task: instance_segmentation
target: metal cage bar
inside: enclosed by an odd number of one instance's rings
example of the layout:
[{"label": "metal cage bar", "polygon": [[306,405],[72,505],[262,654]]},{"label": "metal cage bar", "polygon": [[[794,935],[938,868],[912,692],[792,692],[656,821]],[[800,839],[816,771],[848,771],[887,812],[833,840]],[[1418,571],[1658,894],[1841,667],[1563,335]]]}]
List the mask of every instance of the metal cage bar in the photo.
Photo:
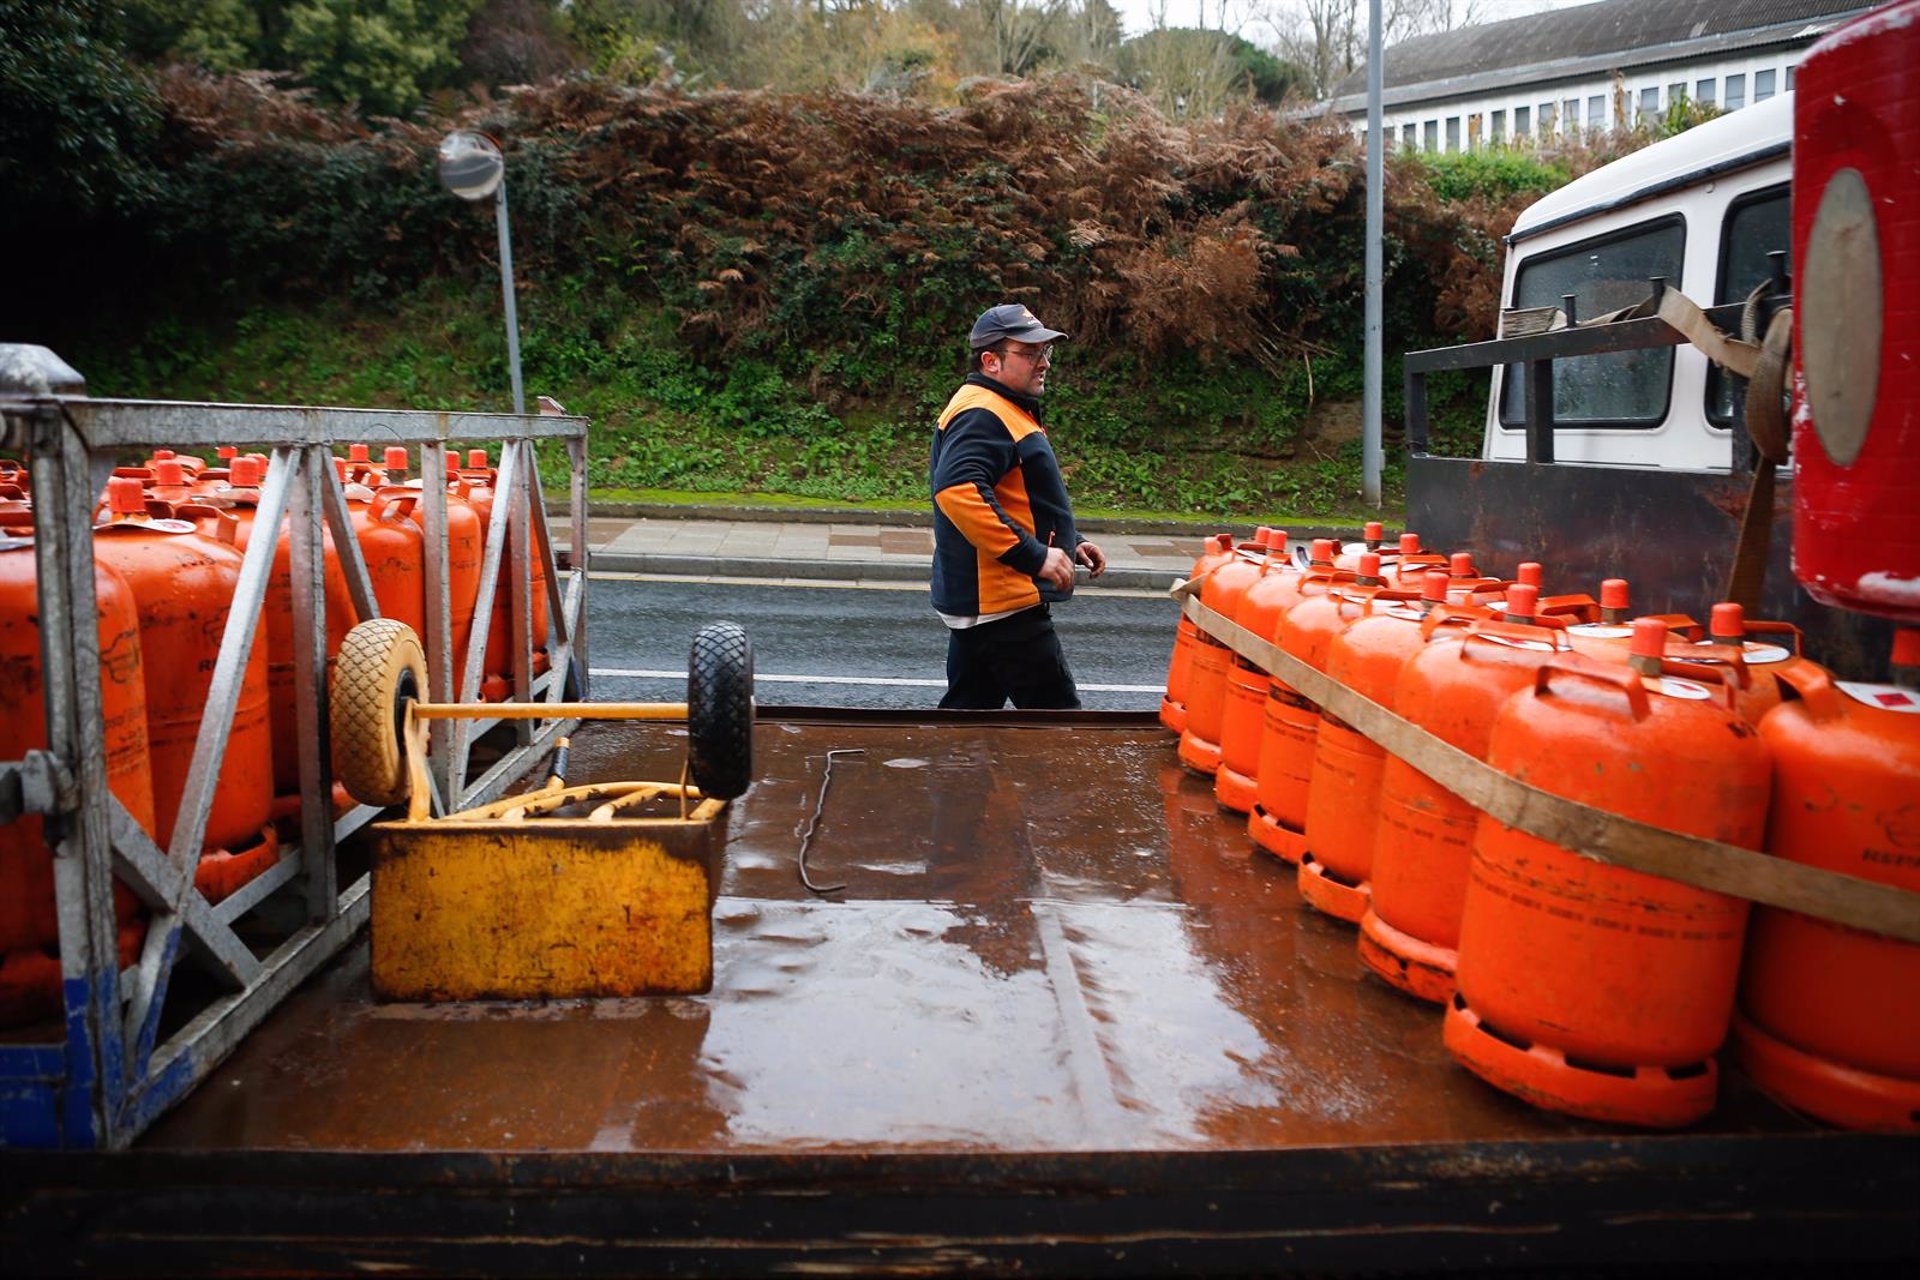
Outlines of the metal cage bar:
[{"label": "metal cage bar", "polygon": [[[95,399],[73,393],[78,377],[44,349],[0,346],[0,378],[43,358],[69,376],[63,385],[8,378],[0,388],[7,443],[24,448],[31,465],[49,749],[72,778],[46,822],[53,858],[65,1010],[60,1044],[16,1044],[0,1052],[0,1145],[124,1147],[225,1057],[293,988],[332,957],[368,919],[369,880],[339,888],[334,845],[380,812],[366,805],[334,814],[328,719],[327,554],[332,547],[357,618],[378,617],[378,604],[331,451],[348,440],[403,444],[420,450],[421,514],[430,588],[426,642],[434,700],[479,700],[489,619],[504,575],[517,645],[512,668],[516,697],[559,699],[570,667],[584,690],[586,422],[580,418]],[[273,452],[219,650],[175,829],[164,851],[113,796],[107,783],[91,536],[95,500],[118,455],[135,448],[204,448],[232,441],[271,446]],[[217,905],[195,888],[196,867],[249,653],[261,640],[262,610],[283,519],[288,539],[301,781],[300,839],[267,870]],[[475,437],[500,440],[500,466],[472,632],[465,653],[453,653],[445,446]],[[467,762],[476,724],[450,725],[431,742],[436,808],[500,795],[526,774],[573,721],[525,721],[525,739],[469,784]],[[563,439],[569,455],[574,547],[563,591],[534,469],[534,439]],[[192,956],[226,990],[158,1044],[172,974],[181,956]],[[300,922],[261,958],[234,933],[234,921],[289,893],[298,901]],[[121,972],[114,907],[115,881],[124,883],[151,913],[139,960]],[[546,574],[549,672],[532,678],[533,557]]]}]

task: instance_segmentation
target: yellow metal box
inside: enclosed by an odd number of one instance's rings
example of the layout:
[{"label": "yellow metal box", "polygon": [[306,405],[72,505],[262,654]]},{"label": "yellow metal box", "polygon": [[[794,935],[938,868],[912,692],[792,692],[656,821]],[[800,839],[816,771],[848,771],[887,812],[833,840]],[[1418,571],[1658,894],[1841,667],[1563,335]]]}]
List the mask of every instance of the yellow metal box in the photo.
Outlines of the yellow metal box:
[{"label": "yellow metal box", "polygon": [[372,975],[375,992],[382,999],[432,1001],[496,998],[518,999],[703,993],[712,983],[712,911],[718,888],[723,822],[666,819],[603,822],[546,819],[520,822],[462,821],[457,817],[432,821],[383,823],[374,826],[371,905]]}]

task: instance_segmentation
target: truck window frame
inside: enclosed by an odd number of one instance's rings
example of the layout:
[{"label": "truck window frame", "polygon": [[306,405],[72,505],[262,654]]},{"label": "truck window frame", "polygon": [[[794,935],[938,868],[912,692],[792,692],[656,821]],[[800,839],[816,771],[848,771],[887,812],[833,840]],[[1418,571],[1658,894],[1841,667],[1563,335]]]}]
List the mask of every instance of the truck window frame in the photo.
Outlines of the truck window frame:
[{"label": "truck window frame", "polygon": [[[1674,227],[1680,229],[1679,262],[1668,282],[1677,286],[1686,261],[1686,246],[1690,228],[1685,213],[1675,210],[1528,257],[1515,267],[1512,292],[1504,305],[1515,307],[1522,274],[1530,267],[1577,254],[1588,253],[1610,244]],[[1587,430],[1654,430],[1664,425],[1672,415],[1676,348],[1671,347],[1627,354],[1653,358],[1664,357],[1665,383],[1656,413],[1641,418],[1583,419],[1572,423],[1555,419],[1556,429]],[[1509,414],[1509,395],[1517,400],[1521,392],[1508,390],[1521,384],[1520,365],[1504,365],[1495,419],[1499,430],[1517,432],[1525,429],[1523,406],[1518,406],[1522,411]]]},{"label": "truck window frame", "polygon": [[[1789,179],[1742,193],[1730,200],[1722,214],[1720,240],[1713,297],[1715,305],[1736,300],[1725,297],[1729,277],[1733,232],[1737,216],[1748,207],[1785,196],[1791,201],[1791,183]],[[1728,376],[1716,366],[1710,364],[1703,392],[1703,415],[1711,430],[1726,431],[1731,429],[1733,418],[1731,413],[1720,413],[1716,401],[1721,381]],[[1791,257],[1791,224],[1789,220],[1789,243],[1786,247]]]}]

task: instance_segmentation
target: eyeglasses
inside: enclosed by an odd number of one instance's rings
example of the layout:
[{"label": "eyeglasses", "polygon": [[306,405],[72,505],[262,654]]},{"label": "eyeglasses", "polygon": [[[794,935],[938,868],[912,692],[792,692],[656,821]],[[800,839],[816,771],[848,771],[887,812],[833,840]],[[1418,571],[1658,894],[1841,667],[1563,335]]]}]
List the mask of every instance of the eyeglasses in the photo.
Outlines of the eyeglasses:
[{"label": "eyeglasses", "polygon": [[1020,356],[1035,364],[1045,361],[1050,361],[1053,351],[1052,344],[1030,349],[1009,349],[1003,353],[1003,359]]}]

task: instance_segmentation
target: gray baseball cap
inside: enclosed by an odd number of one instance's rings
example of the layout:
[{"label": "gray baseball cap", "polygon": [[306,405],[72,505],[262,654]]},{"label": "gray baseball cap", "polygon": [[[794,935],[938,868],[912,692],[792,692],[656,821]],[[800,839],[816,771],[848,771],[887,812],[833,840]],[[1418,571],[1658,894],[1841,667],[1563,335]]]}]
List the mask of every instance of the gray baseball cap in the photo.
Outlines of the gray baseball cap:
[{"label": "gray baseball cap", "polygon": [[1066,334],[1045,327],[1025,305],[1010,303],[989,308],[977,319],[970,334],[970,348],[977,351],[1004,339],[1036,344],[1067,338]]}]

